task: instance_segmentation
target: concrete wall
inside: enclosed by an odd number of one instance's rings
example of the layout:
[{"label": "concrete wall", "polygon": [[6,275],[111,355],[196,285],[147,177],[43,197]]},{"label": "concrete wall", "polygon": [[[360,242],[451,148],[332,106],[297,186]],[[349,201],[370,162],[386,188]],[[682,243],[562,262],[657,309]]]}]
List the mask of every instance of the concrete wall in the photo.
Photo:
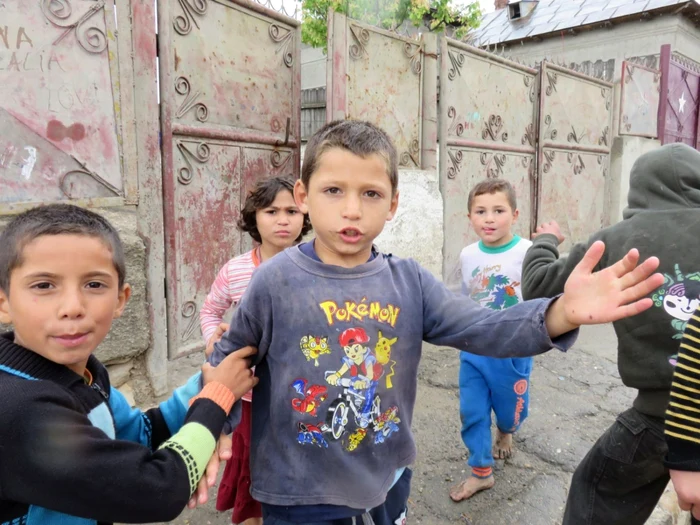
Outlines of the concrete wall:
[{"label": "concrete wall", "polygon": [[614,139],[611,155],[610,176],[608,187],[610,191],[609,197],[610,221],[614,223],[622,220],[622,213],[627,205],[627,196],[629,189],[630,173],[635,161],[643,154],[661,146],[659,140],[639,137],[622,136]]},{"label": "concrete wall", "polygon": [[439,188],[437,171],[417,171],[401,170],[399,176],[399,207],[393,220],[387,223],[383,231],[375,242],[381,251],[405,258],[413,258],[442,281],[443,213],[443,200]]},{"label": "concrete wall", "polygon": [[313,48],[304,44],[301,50],[301,90],[323,87],[326,87],[326,56],[321,48]]}]

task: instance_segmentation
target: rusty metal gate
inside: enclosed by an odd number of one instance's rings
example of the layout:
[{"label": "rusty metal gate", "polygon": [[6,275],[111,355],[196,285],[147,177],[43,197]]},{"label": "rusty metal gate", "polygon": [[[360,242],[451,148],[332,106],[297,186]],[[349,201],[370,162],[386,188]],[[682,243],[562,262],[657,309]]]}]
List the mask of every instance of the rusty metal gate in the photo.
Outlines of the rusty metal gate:
[{"label": "rusty metal gate", "polygon": [[169,352],[171,359],[202,347],[199,323],[199,310],[220,267],[230,258],[249,248],[249,241],[242,238],[235,225],[248,189],[258,178],[286,174],[299,176],[300,110],[300,30],[298,21],[244,0],[159,0],[159,27],[163,168]]},{"label": "rusty metal gate", "polygon": [[681,142],[700,150],[700,134],[697,129],[700,124],[698,116],[700,109],[700,66],[680,56],[672,54],[670,45],[664,45],[661,49],[660,65],[661,69],[661,96],[658,115],[658,136],[663,144]]},{"label": "rusty metal gate", "polygon": [[652,138],[657,138],[657,120],[660,92],[661,71],[628,61],[623,61],[622,67],[621,84],[619,132],[621,136],[625,135]]},{"label": "rusty metal gate", "polygon": [[[112,0],[42,0],[32,2],[16,1],[3,3],[0,27],[0,213],[13,213],[38,203],[64,200],[93,205],[117,205],[137,202],[137,178],[136,174],[133,76],[131,67],[121,67],[120,58],[127,64],[132,54],[129,4]],[[117,19],[124,38],[116,38]]]},{"label": "rusty metal gate", "polygon": [[540,97],[538,151],[537,221],[557,220],[567,240],[559,248],[563,252],[567,251],[572,244],[584,240],[607,224],[610,205],[606,200],[610,192],[606,192],[610,159],[612,122],[612,84],[545,62],[540,67]]},{"label": "rusty metal gate", "polygon": [[516,190],[520,215],[515,231],[528,239],[532,227],[536,144],[537,73],[538,71],[444,37],[441,41],[440,98],[439,108],[440,126],[440,179],[444,202],[443,278],[448,285],[453,286],[461,282],[459,263],[459,254],[464,246],[478,240],[467,216],[467,197],[470,190],[476,183],[488,177],[498,177],[510,181]]},{"label": "rusty metal gate", "polygon": [[343,118],[369,120],[386,130],[395,142],[399,155],[400,169],[426,169],[435,167],[436,116],[436,36],[432,34],[423,34],[420,40],[414,40],[348,19],[345,15],[332,12],[329,24],[328,48],[329,64],[327,71],[327,113],[329,121]]}]

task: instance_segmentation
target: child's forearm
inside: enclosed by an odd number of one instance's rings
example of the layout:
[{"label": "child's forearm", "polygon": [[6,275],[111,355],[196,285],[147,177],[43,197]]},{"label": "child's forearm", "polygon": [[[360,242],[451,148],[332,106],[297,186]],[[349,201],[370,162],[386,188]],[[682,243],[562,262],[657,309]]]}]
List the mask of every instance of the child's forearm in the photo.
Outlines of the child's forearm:
[{"label": "child's forearm", "polygon": [[564,302],[561,297],[553,302],[547,310],[545,314],[545,325],[551,339],[554,339],[579,327],[580,326],[569,322]]}]

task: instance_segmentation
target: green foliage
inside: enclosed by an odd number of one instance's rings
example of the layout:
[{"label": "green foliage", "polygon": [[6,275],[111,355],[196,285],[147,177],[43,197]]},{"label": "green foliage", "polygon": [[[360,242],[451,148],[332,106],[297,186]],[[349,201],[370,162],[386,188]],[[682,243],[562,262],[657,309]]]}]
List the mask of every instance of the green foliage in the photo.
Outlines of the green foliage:
[{"label": "green foliage", "polygon": [[482,15],[477,0],[463,7],[453,6],[454,0],[302,0],[302,41],[314,47],[322,47],[326,51],[327,41],[327,15],[330,8],[351,18],[370,25],[392,30],[396,29],[407,20],[417,27],[426,21],[431,31],[441,32],[448,26],[455,28],[454,36],[459,39],[463,38],[470,29],[478,27]]}]

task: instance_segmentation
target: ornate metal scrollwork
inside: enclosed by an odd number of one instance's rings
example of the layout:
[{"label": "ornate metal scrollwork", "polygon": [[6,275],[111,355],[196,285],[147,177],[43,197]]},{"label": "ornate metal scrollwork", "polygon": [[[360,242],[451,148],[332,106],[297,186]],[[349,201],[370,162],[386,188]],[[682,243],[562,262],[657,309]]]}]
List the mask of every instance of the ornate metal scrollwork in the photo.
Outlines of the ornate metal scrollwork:
[{"label": "ornate metal scrollwork", "polygon": [[536,146],[535,145],[535,136],[534,127],[531,122],[526,128],[525,132],[521,139],[521,145],[525,145],[526,143],[532,147]]},{"label": "ornate metal scrollwork", "polygon": [[543,165],[543,173],[547,173],[550,171],[553,160],[554,162],[555,156],[555,151],[543,151],[543,155],[545,159],[545,161]]},{"label": "ornate metal scrollwork", "polygon": [[77,169],[68,171],[60,177],[58,186],[61,192],[69,199],[74,199],[82,197],[82,195],[73,195],[71,191],[70,179],[75,177],[84,176],[93,179],[99,184],[104,187],[116,196],[124,196],[123,192],[102,177],[88,170],[83,167],[83,169]]},{"label": "ornate metal scrollwork", "polygon": [[292,153],[287,151],[273,150],[270,156],[270,161],[272,165],[275,169],[280,169],[287,165],[292,156]]},{"label": "ornate metal scrollwork", "polygon": [[578,175],[585,170],[585,165],[581,156],[581,155],[571,152],[567,153],[567,160],[569,164],[573,164],[573,174]]},{"label": "ornate metal scrollwork", "polygon": [[[624,127],[627,132],[631,131],[632,125],[627,115],[623,115],[622,120]],[[603,140],[603,136],[599,139],[599,143]],[[606,146],[607,144],[607,137],[606,139]]]},{"label": "ornate metal scrollwork", "polygon": [[463,159],[463,154],[461,150],[448,150],[447,151],[449,159],[453,165],[448,168],[447,175],[449,179],[454,179],[460,170]]},{"label": "ornate metal scrollwork", "polygon": [[552,119],[551,115],[546,115],[544,121],[546,128],[543,134],[544,139],[556,140],[558,132],[555,128],[550,130],[552,123]]},{"label": "ornate metal scrollwork", "polygon": [[493,154],[482,152],[480,156],[480,161],[482,165],[486,167],[487,178],[498,178],[503,172],[503,167],[506,161],[506,155],[497,153]]},{"label": "ornate metal scrollwork", "polygon": [[399,166],[404,167],[410,166],[411,161],[416,167],[420,167],[419,160],[420,144],[418,139],[415,139],[410,142],[408,151],[405,151],[401,154],[400,159]]},{"label": "ornate metal scrollwork", "polygon": [[194,168],[191,161],[192,159],[201,164],[207,163],[210,158],[210,149],[209,145],[203,142],[199,143],[195,151],[193,152],[186,146],[184,142],[178,141],[176,147],[182,156],[186,166],[184,166],[179,169],[177,178],[180,183],[184,185],[189,185],[192,181]]},{"label": "ornate metal scrollwork", "polygon": [[181,341],[185,342],[189,339],[194,335],[195,329],[198,325],[198,314],[197,316],[198,309],[197,304],[193,301],[187,301],[182,305],[181,310],[182,317],[190,320],[185,329],[182,336]]},{"label": "ornate metal scrollwork", "polygon": [[367,56],[367,47],[370,37],[370,33],[366,28],[353,24],[349,24],[350,35],[354,38],[355,43],[350,46],[349,51],[351,58],[356,59],[360,59]]},{"label": "ornate metal scrollwork", "polygon": [[489,138],[494,141],[499,139],[499,135],[503,142],[506,142],[508,138],[507,132],[500,133],[503,127],[503,123],[502,118],[498,115],[493,115],[493,114],[489,116],[489,118],[484,124],[484,128],[482,131],[482,138],[487,141]]},{"label": "ornate metal scrollwork", "polygon": [[404,46],[404,53],[406,57],[410,59],[410,63],[411,71],[416,74],[420,74],[422,70],[422,63],[421,59],[423,50],[423,44],[413,44],[407,41]]},{"label": "ornate metal scrollwork", "polygon": [[458,74],[461,76],[461,68],[463,67],[465,60],[465,55],[462,53],[454,53],[448,50],[448,56],[452,66],[448,72],[448,80],[454,80]]},{"label": "ornate metal scrollwork", "polygon": [[173,21],[173,25],[176,32],[181,35],[184,36],[191,33],[193,23],[198,30],[199,28],[195,15],[203,16],[207,10],[207,0],[177,0],[181,7],[184,14],[175,16]]},{"label": "ornate metal scrollwork", "polygon": [[601,94],[605,100],[605,106],[606,110],[610,111],[611,101],[611,96],[609,96],[613,93],[609,90],[603,87],[602,89],[601,87]]},{"label": "ornate metal scrollwork", "polygon": [[293,41],[293,35],[292,31],[277,24],[272,23],[269,28],[269,35],[273,41],[279,44],[276,50],[276,54],[281,52],[282,54],[284,64],[288,67],[292,67],[293,63],[293,55],[290,48]]},{"label": "ornate metal scrollwork", "polygon": [[572,126],[572,130],[567,136],[567,138],[568,142],[572,142],[578,144],[579,144],[582,137],[577,133],[573,125]]},{"label": "ornate metal scrollwork", "polygon": [[558,76],[556,72],[551,71],[547,71],[546,74],[547,84],[548,84],[545,91],[547,96],[551,96],[555,92],[557,91],[556,86],[558,80]]},{"label": "ornate metal scrollwork", "polygon": [[[599,145],[603,145],[608,146],[608,144],[609,126],[606,126],[603,130],[601,137],[599,139]],[[625,124],[628,130],[631,129],[631,125],[627,122],[627,116],[625,115],[623,119],[623,121]]]},{"label": "ornate metal scrollwork", "polygon": [[205,122],[208,118],[208,109],[206,105],[197,101],[202,92],[197,91],[191,94],[191,87],[189,82],[186,77],[181,76],[176,79],[175,84],[175,89],[178,94],[185,96],[185,99],[175,114],[176,118],[182,118],[190,109],[195,108],[195,117],[201,122]]},{"label": "ornate metal scrollwork", "polygon": [[528,76],[524,76],[523,79],[524,83],[526,87],[529,87],[529,98],[530,102],[534,103],[535,102],[536,90],[536,83],[532,81],[532,77]]},{"label": "ornate metal scrollwork", "polygon": [[100,0],[90,7],[83,16],[73,23],[66,22],[72,16],[72,9],[70,0],[42,0],[41,4],[41,8],[45,18],[55,26],[66,29],[51,45],[55,45],[64,39],[71,31],[75,32],[76,38],[80,46],[86,51],[90,53],[97,54],[102,53],[107,47],[107,41],[105,33],[99,28],[93,25],[88,25],[88,21],[94,16],[104,9],[105,4],[104,0]]},{"label": "ornate metal scrollwork", "polygon": [[448,128],[448,134],[453,135],[462,136],[465,130],[463,122],[461,122],[461,117],[458,118],[457,115],[456,108],[452,106],[448,107],[447,115],[452,121]]}]

